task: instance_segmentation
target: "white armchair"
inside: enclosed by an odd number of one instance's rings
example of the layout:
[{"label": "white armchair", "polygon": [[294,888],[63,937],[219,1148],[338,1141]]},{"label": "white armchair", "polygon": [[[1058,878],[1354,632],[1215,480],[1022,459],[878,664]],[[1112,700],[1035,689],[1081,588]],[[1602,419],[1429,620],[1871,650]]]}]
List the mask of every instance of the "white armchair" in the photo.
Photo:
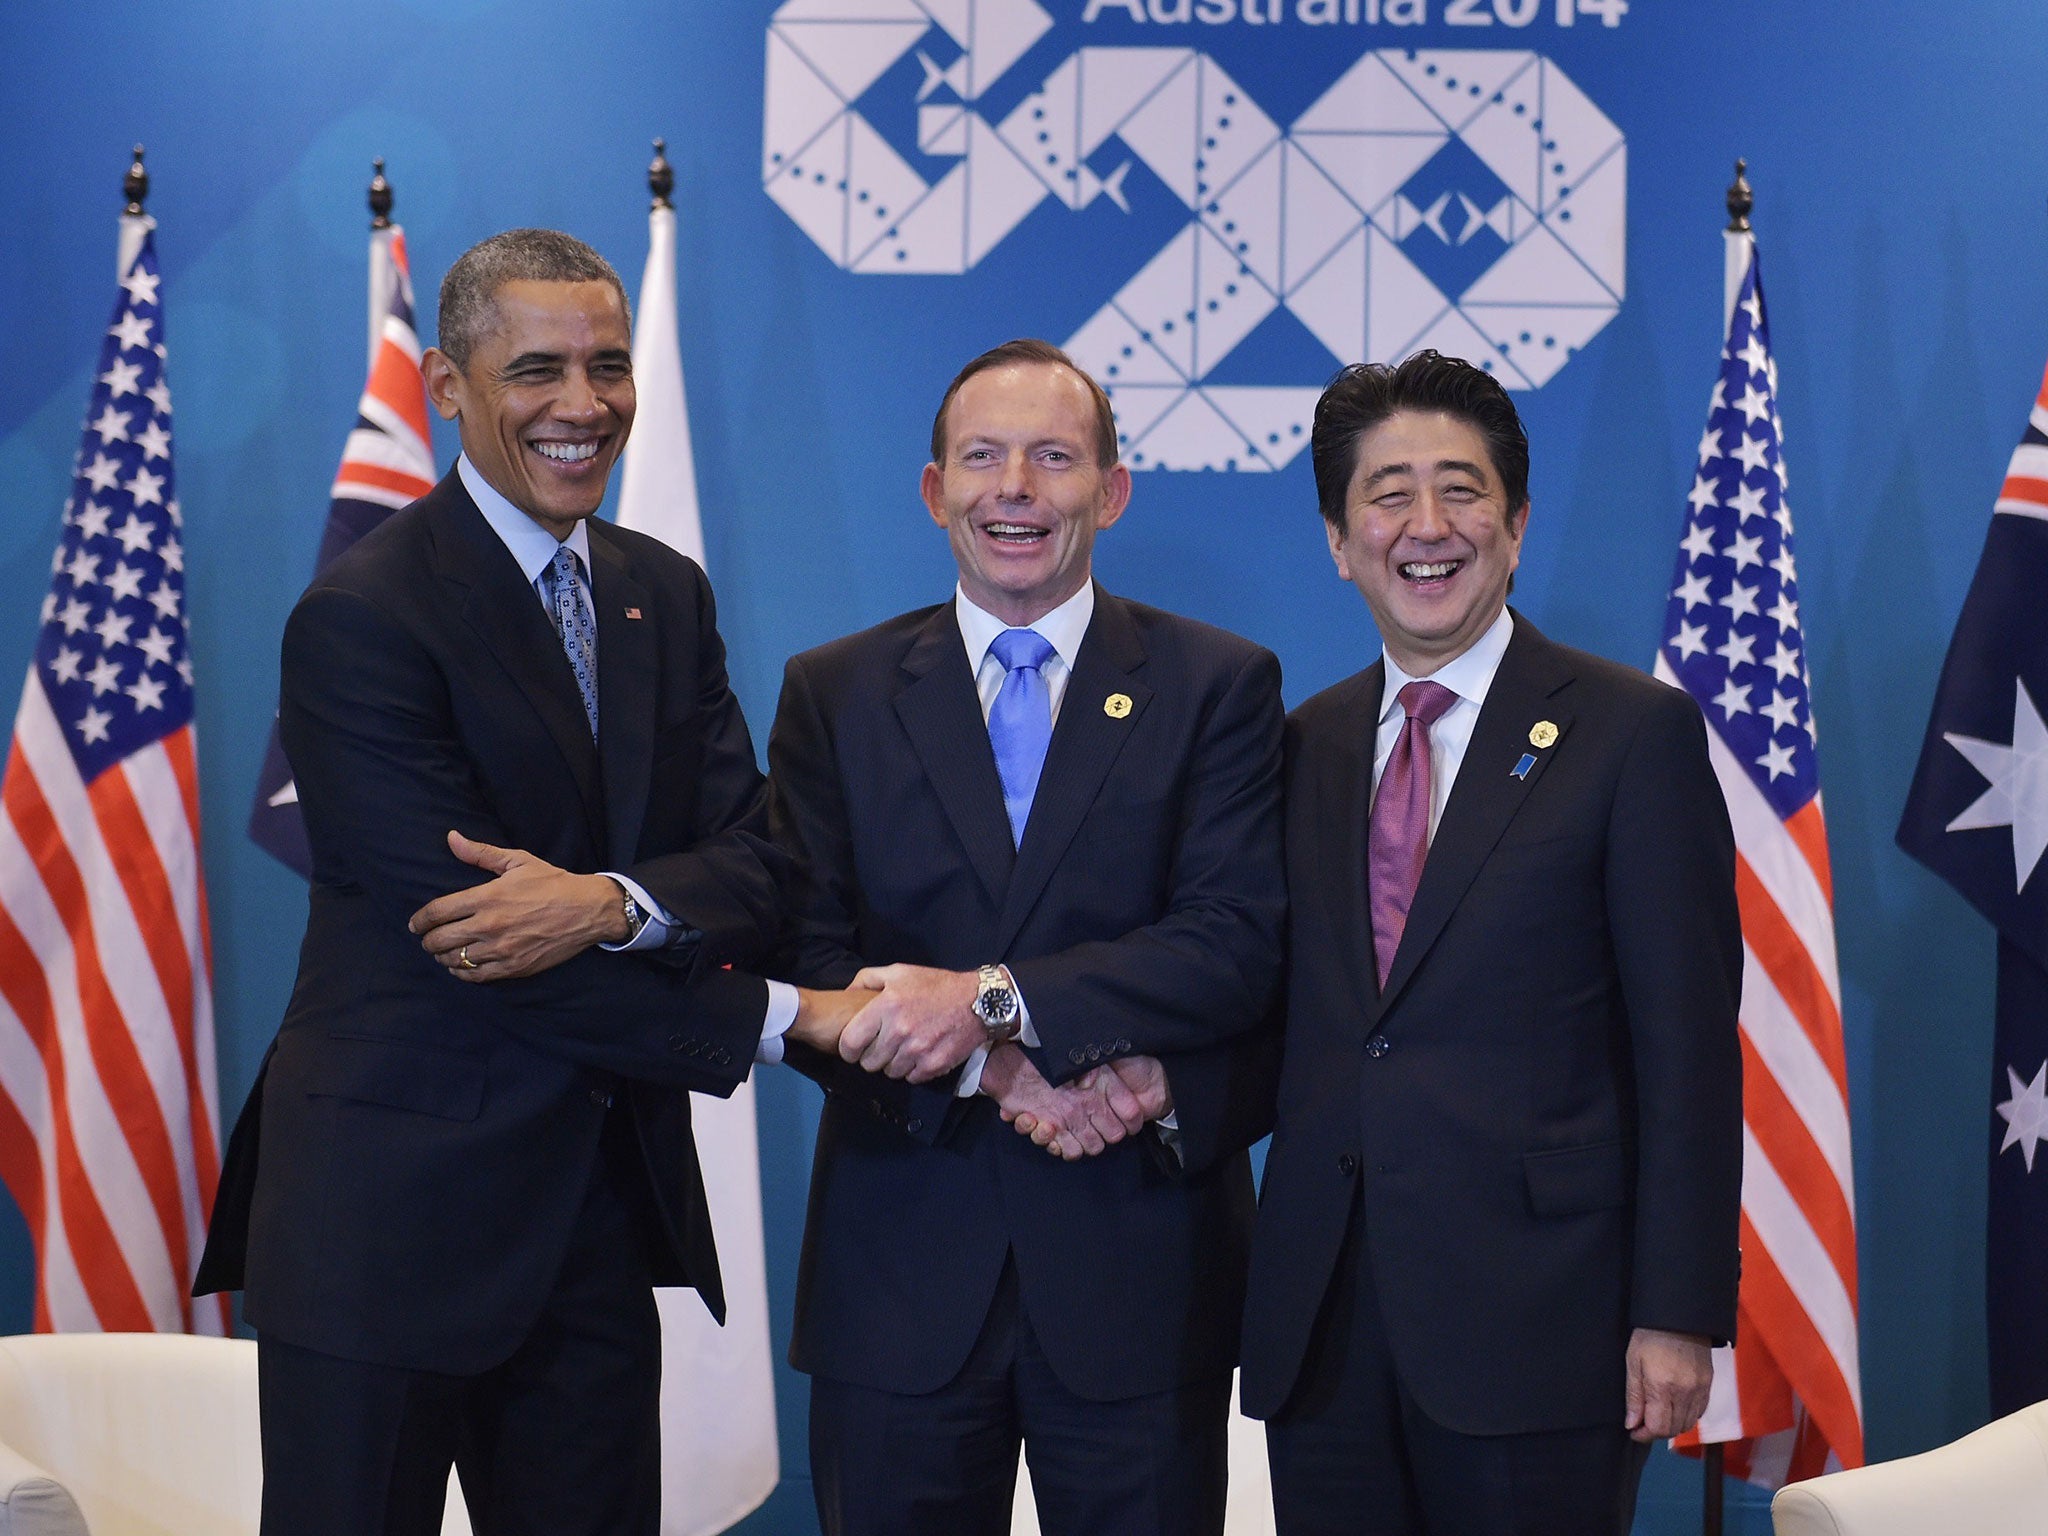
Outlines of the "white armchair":
[{"label": "white armchair", "polygon": [[2048,1534],[2048,1401],[2000,1419],[1954,1442],[1924,1453],[1786,1486],[1774,1497],[1771,1508],[1775,1536],[2019,1536]]},{"label": "white armchair", "polygon": [[[261,1478],[255,1345],[249,1341],[154,1334],[74,1334],[0,1337],[0,1536],[256,1536]],[[470,1526],[453,1479],[443,1536],[469,1536]]]}]

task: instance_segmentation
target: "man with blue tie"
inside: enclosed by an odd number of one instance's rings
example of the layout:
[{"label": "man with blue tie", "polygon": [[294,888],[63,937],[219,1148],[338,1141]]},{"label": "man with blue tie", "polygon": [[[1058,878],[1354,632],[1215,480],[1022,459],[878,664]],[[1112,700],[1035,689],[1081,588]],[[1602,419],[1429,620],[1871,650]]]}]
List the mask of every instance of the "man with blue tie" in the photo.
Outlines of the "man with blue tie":
[{"label": "man with blue tie", "polygon": [[441,288],[438,344],[423,359],[429,395],[463,440],[456,471],[328,566],[295,609],[283,640],[280,728],[300,792],[313,861],[310,909],[292,1001],[231,1140],[197,1290],[242,1287],[259,1340],[265,1536],[427,1536],[438,1531],[451,1461],[478,1531],[529,1536],[654,1536],[659,1517],[659,1331],[651,1285],[690,1285],[722,1317],[718,1264],[690,1126],[689,1090],[728,1095],[780,1034],[830,1045],[845,1008],[750,976],[779,939],[778,858],[765,835],[765,795],[699,567],[655,541],[593,520],[635,413],[627,303],[617,273],[586,245],[554,230],[517,230],[487,240],[458,259]]},{"label": "man with blue tie", "polygon": [[[1226,1414],[1253,1197],[1245,1146],[1264,1128],[1274,1053],[1265,1020],[1281,956],[1280,677],[1272,654],[1231,634],[1107,594],[1091,580],[1093,541],[1122,515],[1132,491],[1107,398],[1061,351],[1019,340],[969,362],[941,401],[921,492],[959,567],[953,597],[791,659],[770,744],[772,829],[791,862],[795,979],[817,986],[877,989],[829,1052],[791,1045],[789,1061],[825,1085],[791,1356],[813,1379],[810,1452],[820,1519],[827,1536],[989,1536],[1008,1531],[1020,1440],[1048,1536],[1201,1536],[1222,1527]],[[1002,1126],[1032,1127],[1053,1158]]]}]

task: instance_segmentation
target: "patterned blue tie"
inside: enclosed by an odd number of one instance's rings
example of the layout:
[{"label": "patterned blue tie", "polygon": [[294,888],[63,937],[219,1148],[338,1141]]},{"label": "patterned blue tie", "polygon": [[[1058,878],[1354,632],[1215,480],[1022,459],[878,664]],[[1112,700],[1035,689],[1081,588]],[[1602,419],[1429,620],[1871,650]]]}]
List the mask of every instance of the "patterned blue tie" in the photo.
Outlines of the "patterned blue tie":
[{"label": "patterned blue tie", "polygon": [[1049,688],[1040,668],[1055,654],[1052,644],[1033,630],[1012,628],[997,635],[990,648],[1007,672],[989,712],[988,726],[1014,842],[1021,843],[1052,732]]},{"label": "patterned blue tie", "polygon": [[598,716],[596,677],[596,634],[594,620],[578,579],[579,559],[567,545],[560,546],[542,576],[547,589],[549,610],[577,683],[594,740],[598,732]]}]

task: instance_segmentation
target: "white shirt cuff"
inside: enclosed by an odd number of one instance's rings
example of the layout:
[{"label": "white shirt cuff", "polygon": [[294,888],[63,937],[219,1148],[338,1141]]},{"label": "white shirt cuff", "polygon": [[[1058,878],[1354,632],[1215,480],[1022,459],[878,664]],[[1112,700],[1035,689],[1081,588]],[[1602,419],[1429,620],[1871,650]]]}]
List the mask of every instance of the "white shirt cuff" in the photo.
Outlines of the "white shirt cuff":
[{"label": "white shirt cuff", "polygon": [[[963,1064],[956,1094],[957,1098],[971,1097],[979,1092],[981,1079],[988,1056],[988,1047],[982,1046],[975,1049]],[[1023,998],[1021,991],[1017,991],[1020,1030],[1016,1042],[1023,1046],[1037,1048],[1041,1042],[1031,1022],[1029,1009]],[[1016,991],[1013,973],[1011,977],[1012,988]]]},{"label": "white shirt cuff", "polygon": [[781,1063],[785,1054],[784,1035],[794,1022],[799,1008],[798,991],[793,985],[775,980],[766,980],[768,999],[761,1037],[754,1058],[757,1063],[772,1065]]},{"label": "white shirt cuff", "polygon": [[957,1098],[971,1097],[979,1092],[983,1073],[988,1059],[989,1049],[986,1045],[976,1047],[961,1067],[956,1093]]},{"label": "white shirt cuff", "polygon": [[604,870],[605,877],[616,882],[630,894],[647,919],[639,933],[623,944],[601,943],[598,947],[609,952],[637,952],[665,947],[674,940],[683,926],[680,921],[653,899],[643,886],[625,875]]}]

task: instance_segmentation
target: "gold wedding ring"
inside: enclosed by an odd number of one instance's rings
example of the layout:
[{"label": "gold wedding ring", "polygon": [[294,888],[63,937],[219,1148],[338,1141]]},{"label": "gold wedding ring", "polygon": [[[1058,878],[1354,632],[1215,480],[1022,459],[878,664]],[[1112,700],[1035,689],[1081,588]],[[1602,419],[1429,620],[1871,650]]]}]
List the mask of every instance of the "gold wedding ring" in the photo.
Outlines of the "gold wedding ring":
[{"label": "gold wedding ring", "polygon": [[478,968],[477,964],[470,959],[468,953],[469,946],[465,943],[459,951],[459,963],[463,968],[473,970]]}]

